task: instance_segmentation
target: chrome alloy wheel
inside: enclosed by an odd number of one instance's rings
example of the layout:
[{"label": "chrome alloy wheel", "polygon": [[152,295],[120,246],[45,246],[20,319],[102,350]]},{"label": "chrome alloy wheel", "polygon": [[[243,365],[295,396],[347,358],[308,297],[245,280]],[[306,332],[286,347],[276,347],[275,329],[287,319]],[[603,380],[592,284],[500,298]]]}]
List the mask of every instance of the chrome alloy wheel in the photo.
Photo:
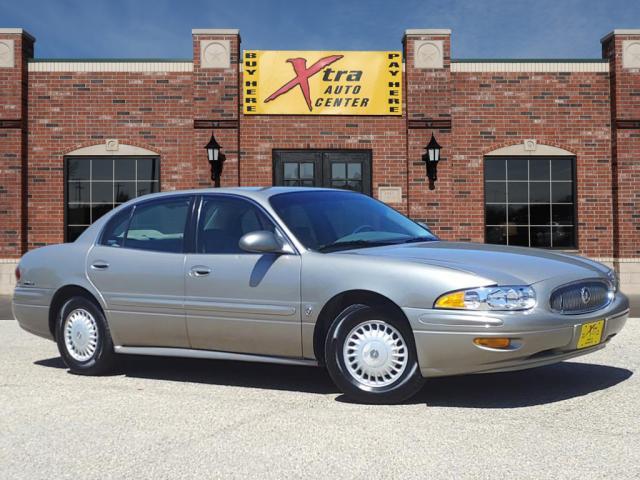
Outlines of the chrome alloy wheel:
[{"label": "chrome alloy wheel", "polygon": [[343,349],[344,362],[350,375],[359,383],[368,387],[384,387],[394,383],[402,374],[408,365],[408,348],[400,332],[388,323],[378,320],[370,320],[357,325],[346,337]]},{"label": "chrome alloy wheel", "polygon": [[81,362],[91,359],[97,349],[99,336],[97,321],[86,309],[76,309],[69,313],[65,320],[64,329],[64,340],[67,351],[74,360]]}]

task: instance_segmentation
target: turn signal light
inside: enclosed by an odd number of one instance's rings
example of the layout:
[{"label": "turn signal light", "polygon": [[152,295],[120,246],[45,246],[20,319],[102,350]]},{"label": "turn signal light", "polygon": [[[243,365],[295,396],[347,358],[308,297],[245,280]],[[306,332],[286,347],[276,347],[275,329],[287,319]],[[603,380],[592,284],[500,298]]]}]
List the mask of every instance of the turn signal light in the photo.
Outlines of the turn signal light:
[{"label": "turn signal light", "polygon": [[458,291],[442,296],[436,301],[435,308],[465,308],[465,291]]},{"label": "turn signal light", "polygon": [[16,267],[15,270],[15,277],[17,282],[19,282],[21,277],[21,273],[19,267]]},{"label": "turn signal light", "polygon": [[507,338],[491,337],[493,338],[475,338],[474,341],[475,344],[480,346],[497,349],[508,349],[511,345],[511,339]]}]

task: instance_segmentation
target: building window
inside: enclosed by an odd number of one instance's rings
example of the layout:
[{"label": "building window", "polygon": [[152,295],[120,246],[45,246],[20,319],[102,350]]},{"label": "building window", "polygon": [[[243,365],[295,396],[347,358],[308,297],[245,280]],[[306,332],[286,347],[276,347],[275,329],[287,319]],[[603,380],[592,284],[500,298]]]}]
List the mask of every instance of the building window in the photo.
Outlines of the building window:
[{"label": "building window", "polygon": [[370,195],[372,191],[371,180],[371,151],[367,150],[273,150],[274,164],[274,185],[285,186],[326,187],[352,190]]},{"label": "building window", "polygon": [[291,161],[289,162],[284,162],[283,166],[284,170],[283,181],[283,185],[288,186],[298,186],[313,187],[315,184],[314,162],[301,162]]},{"label": "building window", "polygon": [[159,160],[155,158],[136,158],[104,157],[94,158],[76,157],[66,159],[65,170],[66,185],[65,202],[65,241],[73,241],[92,223],[119,204],[142,195],[159,191]]},{"label": "building window", "polygon": [[571,157],[485,157],[485,239],[487,243],[546,248],[572,249],[576,248],[575,189],[575,158]]}]

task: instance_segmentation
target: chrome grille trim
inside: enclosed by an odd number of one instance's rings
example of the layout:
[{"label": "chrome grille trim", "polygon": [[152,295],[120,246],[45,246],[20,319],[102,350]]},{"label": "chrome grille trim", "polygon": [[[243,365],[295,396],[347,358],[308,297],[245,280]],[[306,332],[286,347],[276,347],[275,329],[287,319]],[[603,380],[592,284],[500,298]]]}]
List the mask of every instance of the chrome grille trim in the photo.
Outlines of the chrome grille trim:
[{"label": "chrome grille trim", "polygon": [[604,280],[586,280],[564,285],[556,289],[551,293],[550,300],[550,306],[553,311],[563,314],[580,314],[592,312],[608,306],[611,301],[609,294],[609,284]]}]

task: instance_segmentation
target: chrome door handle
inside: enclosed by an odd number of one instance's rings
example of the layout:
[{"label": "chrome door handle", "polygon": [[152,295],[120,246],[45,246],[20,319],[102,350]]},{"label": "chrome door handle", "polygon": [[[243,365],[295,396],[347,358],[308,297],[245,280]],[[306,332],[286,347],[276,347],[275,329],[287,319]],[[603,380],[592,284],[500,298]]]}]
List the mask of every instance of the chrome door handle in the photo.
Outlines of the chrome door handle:
[{"label": "chrome door handle", "polygon": [[97,261],[91,265],[91,268],[95,270],[105,270],[109,268],[109,264],[105,262],[99,261]]},{"label": "chrome door handle", "polygon": [[210,267],[198,265],[199,266],[195,266],[190,269],[190,276],[195,277],[200,277],[207,276],[213,271]]}]

